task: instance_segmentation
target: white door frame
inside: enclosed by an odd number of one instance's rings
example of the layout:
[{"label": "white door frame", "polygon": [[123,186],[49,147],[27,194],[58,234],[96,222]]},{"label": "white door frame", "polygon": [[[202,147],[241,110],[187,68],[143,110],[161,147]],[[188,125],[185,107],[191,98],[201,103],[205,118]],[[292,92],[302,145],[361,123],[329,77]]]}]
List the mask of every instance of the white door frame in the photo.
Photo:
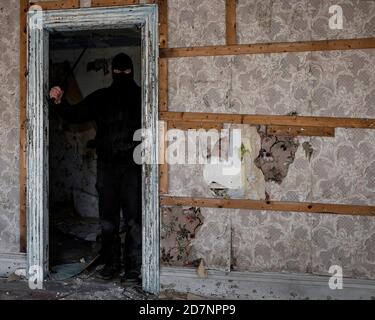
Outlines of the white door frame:
[{"label": "white door frame", "polygon": [[157,128],[158,112],[158,12],[156,5],[141,5],[137,6],[40,11],[34,10],[28,12],[28,83],[27,106],[27,248],[28,276],[42,284],[48,274],[49,266],[48,253],[49,249],[48,238],[48,195],[49,191],[48,172],[48,101],[49,33],[60,31],[71,31],[105,29],[121,29],[136,25],[142,28],[142,126],[149,134],[143,136],[143,143],[148,159],[142,166],[143,185],[142,190],[142,218],[143,224],[142,275],[143,289],[148,292],[156,294],[160,291],[159,268],[159,223],[158,149],[158,132]]}]

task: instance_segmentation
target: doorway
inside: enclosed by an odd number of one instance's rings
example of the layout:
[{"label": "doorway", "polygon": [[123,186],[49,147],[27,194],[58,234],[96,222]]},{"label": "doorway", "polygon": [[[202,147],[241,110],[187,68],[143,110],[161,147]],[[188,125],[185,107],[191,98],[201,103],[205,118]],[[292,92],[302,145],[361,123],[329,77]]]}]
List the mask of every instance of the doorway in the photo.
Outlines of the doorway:
[{"label": "doorway", "polygon": [[[104,87],[108,78],[108,59],[117,51],[133,50],[135,65],[138,58],[139,72],[135,79],[142,88],[142,127],[148,134],[142,136],[143,151],[148,161],[142,164],[142,286],[145,291],[152,293],[159,293],[159,215],[158,192],[158,136],[157,132],[158,102],[157,66],[158,53],[157,10],[155,5],[144,5],[140,6],[43,11],[37,10],[28,12],[28,71],[28,94],[27,113],[28,117],[27,138],[27,244],[29,277],[42,282],[49,273],[51,265],[57,263],[64,256],[49,255],[57,250],[54,241],[50,242],[49,228],[56,228],[56,224],[65,212],[57,212],[63,208],[77,218],[95,221],[97,199],[94,188],[95,182],[95,157],[88,147],[95,128],[87,124],[79,128],[67,128],[62,124],[55,121],[49,111],[48,94],[51,83],[59,77],[69,82],[71,100],[79,99],[96,89],[94,85]],[[70,140],[75,142],[75,149],[70,155],[81,163],[70,161],[60,162],[59,166],[65,168],[65,174],[56,169],[56,163],[64,150],[53,145],[52,141],[57,142],[59,138],[66,142]],[[86,242],[96,238],[94,222],[94,226],[81,244],[88,255],[85,259],[90,259],[96,254],[96,250]],[[94,80],[102,72],[101,81],[87,81],[88,72],[93,72],[89,77]],[[87,72],[73,72],[84,65]],[[66,176],[66,172],[75,177],[69,181]],[[70,59],[62,59],[62,50],[66,51],[64,55]],[[57,200],[63,200],[64,206]]]}]

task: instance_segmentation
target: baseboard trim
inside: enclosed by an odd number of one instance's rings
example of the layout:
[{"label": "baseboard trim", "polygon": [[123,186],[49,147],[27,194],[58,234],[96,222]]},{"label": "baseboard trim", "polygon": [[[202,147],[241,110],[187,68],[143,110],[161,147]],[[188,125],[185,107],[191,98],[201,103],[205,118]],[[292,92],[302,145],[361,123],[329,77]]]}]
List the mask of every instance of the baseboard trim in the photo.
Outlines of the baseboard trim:
[{"label": "baseboard trim", "polygon": [[0,253],[0,277],[7,277],[11,274],[16,270],[22,268],[26,268],[26,254],[18,253]]},{"label": "baseboard trim", "polygon": [[162,291],[168,291],[173,290],[181,292],[189,292],[203,296],[228,299],[325,299],[375,299],[375,280],[370,280],[343,278],[343,290],[331,290],[328,285],[330,276],[309,275],[301,274],[267,273],[241,272],[237,271],[227,272],[208,270],[208,278],[200,278],[197,274],[195,268],[167,267],[161,267],[161,287]]}]

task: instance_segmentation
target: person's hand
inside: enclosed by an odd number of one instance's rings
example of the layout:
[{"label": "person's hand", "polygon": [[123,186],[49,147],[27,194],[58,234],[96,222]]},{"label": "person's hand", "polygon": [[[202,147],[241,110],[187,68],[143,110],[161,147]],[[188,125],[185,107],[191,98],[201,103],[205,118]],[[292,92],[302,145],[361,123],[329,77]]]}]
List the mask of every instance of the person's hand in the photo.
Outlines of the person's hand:
[{"label": "person's hand", "polygon": [[64,91],[58,86],[56,86],[51,89],[49,94],[51,99],[55,101],[53,102],[56,104],[60,104],[63,96],[64,95]]}]

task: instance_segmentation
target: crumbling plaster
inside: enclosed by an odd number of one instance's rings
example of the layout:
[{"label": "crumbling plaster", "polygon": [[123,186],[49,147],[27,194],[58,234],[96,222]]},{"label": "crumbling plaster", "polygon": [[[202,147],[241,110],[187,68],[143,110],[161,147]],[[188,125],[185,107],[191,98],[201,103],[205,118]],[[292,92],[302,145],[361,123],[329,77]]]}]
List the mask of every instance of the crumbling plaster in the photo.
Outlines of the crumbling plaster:
[{"label": "crumbling plaster", "polygon": [[[375,69],[375,49],[363,50],[211,57],[178,58],[169,60],[169,111],[265,114],[290,114],[344,117],[375,117]],[[343,265],[344,277],[375,278],[374,233],[374,219],[367,217],[359,217],[280,212],[265,212],[246,210],[202,209],[205,221],[194,239],[192,252],[206,260],[207,268],[224,270],[231,266],[235,270],[267,272],[290,272],[328,274],[329,267],[334,264]],[[265,182],[265,193],[271,200],[294,201],[308,201],[375,205],[374,175],[375,135],[374,130],[337,129],[335,138],[298,137],[299,146],[286,176],[280,184],[271,181]],[[237,10],[238,42],[245,43],[375,37],[375,2],[354,0],[333,1],[317,0],[313,1],[303,0],[283,1],[239,0]],[[223,44],[224,29],[221,23],[225,18],[223,1],[217,6],[212,6],[210,1],[172,1],[169,21],[170,47]],[[202,166],[171,165],[169,174],[171,194],[178,196],[191,196],[206,197],[213,195],[202,178]],[[329,30],[328,25],[328,7],[333,4],[342,5],[344,12],[344,30]],[[211,232],[203,232],[207,219],[216,223],[217,227],[230,225],[228,234],[215,231],[217,237],[224,238],[231,243],[230,247],[223,243],[219,248]],[[222,257],[220,266],[211,261],[211,252]],[[204,25],[212,28],[194,28],[201,17],[205,17]],[[211,251],[201,248],[197,243],[204,243],[206,248],[211,247]],[[312,150],[312,155],[306,153],[305,148]]]},{"label": "crumbling plaster", "polygon": [[[187,111],[280,114],[295,112],[302,115],[314,115],[374,117],[375,81],[374,49],[342,52],[306,53],[174,59],[170,61],[169,107],[171,111]],[[344,276],[375,278],[374,219],[365,217],[333,216],[329,215],[206,209],[201,208],[204,222],[194,241],[194,255],[204,257],[209,268],[227,269],[230,264],[241,270],[326,273],[331,264],[344,262]],[[338,129],[335,138],[299,138],[300,145],[304,142],[310,142],[314,150],[310,162],[300,146],[281,185],[271,182],[266,184],[266,191],[274,200],[322,201],[344,203],[374,204],[374,130]],[[272,0],[238,0],[238,39],[240,43],[299,40],[373,37],[375,33],[375,1],[359,0],[296,0],[290,1]],[[3,54],[0,63],[0,144],[0,186],[2,191],[0,201],[0,252],[18,252],[19,187],[18,182],[19,129],[18,114],[18,69],[19,1],[3,0],[0,6],[0,45]],[[225,44],[224,0],[211,1],[170,0],[169,21],[169,43],[171,47],[196,45]],[[178,194],[177,180],[190,181],[184,187],[184,193],[196,196],[210,195],[204,185],[194,193],[189,191],[199,183],[200,168],[189,168],[188,175],[170,166],[171,194]],[[332,31],[327,26],[329,4],[343,4],[345,19],[345,29]],[[211,256],[220,256],[221,263],[213,262]],[[220,228],[229,224],[233,227],[224,232]],[[233,249],[227,247],[231,242]]]}]

